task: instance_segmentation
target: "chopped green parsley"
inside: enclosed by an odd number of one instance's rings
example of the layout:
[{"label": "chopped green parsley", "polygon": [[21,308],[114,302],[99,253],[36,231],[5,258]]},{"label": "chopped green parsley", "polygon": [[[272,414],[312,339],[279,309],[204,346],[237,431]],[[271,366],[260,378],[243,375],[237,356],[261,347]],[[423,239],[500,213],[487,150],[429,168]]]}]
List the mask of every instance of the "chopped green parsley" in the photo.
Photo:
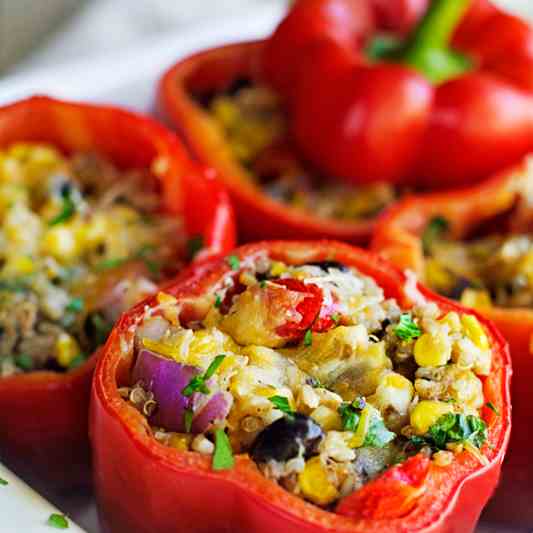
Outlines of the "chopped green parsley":
[{"label": "chopped green parsley", "polygon": [[34,367],[34,361],[30,355],[26,354],[22,354],[15,356],[14,361],[16,366],[21,369],[24,370],[28,371],[33,369]]},{"label": "chopped green parsley", "polygon": [[64,515],[55,513],[52,513],[49,517],[46,524],[57,529],[65,529],[69,528],[69,523],[67,519]]},{"label": "chopped green parsley", "polygon": [[186,409],[184,413],[184,424],[186,433],[190,433],[192,428],[193,416],[193,411],[190,409]]},{"label": "chopped green parsley", "polygon": [[194,392],[199,392],[203,394],[209,394],[209,390],[206,384],[207,381],[211,378],[222,363],[226,356],[222,354],[215,357],[204,374],[200,374],[193,377],[188,384],[182,391],[182,394],[187,397],[191,396]]},{"label": "chopped green parsley", "polygon": [[445,450],[448,443],[468,443],[479,449],[486,441],[488,437],[487,427],[484,421],[477,416],[451,413],[447,413],[439,418],[438,421],[429,428],[428,434],[422,437],[412,437],[410,442],[418,448],[425,446],[429,446],[434,449],[438,449]]},{"label": "chopped green parsley", "polygon": [[79,297],[77,297],[72,299],[66,307],[66,311],[74,313],[78,313],[82,311],[84,307],[84,302],[83,298]]},{"label": "chopped green parsley", "polygon": [[295,413],[291,408],[287,397],[276,395],[275,396],[269,397],[269,401],[275,406],[275,408],[281,411],[289,417],[293,417]]},{"label": "chopped green parsley", "polygon": [[227,435],[223,429],[217,429],[215,432],[215,448],[212,463],[213,470],[222,470],[231,469],[234,465],[234,458],[230,442]]},{"label": "chopped green parsley", "polygon": [[240,261],[238,257],[234,255],[231,255],[226,258],[228,264],[232,270],[238,270],[240,267]]},{"label": "chopped green parsley", "polygon": [[55,217],[49,221],[49,226],[54,226],[65,222],[69,220],[75,214],[76,210],[76,205],[72,198],[72,191],[70,187],[66,187],[61,193],[62,201],[62,209],[60,213]]},{"label": "chopped green parsley", "polygon": [[303,344],[308,347],[312,345],[312,332],[311,330],[307,330],[304,336]]},{"label": "chopped green parsley", "polygon": [[394,332],[399,339],[403,340],[408,341],[416,338],[420,336],[421,332],[420,328],[416,325],[412,318],[410,314],[406,313],[401,315],[398,325],[395,327]]},{"label": "chopped green parsley", "polygon": [[444,217],[440,216],[436,216],[431,219],[428,223],[422,235],[422,240],[423,250],[425,254],[429,254],[432,246],[436,240],[440,239],[445,235],[449,228],[449,223]]}]

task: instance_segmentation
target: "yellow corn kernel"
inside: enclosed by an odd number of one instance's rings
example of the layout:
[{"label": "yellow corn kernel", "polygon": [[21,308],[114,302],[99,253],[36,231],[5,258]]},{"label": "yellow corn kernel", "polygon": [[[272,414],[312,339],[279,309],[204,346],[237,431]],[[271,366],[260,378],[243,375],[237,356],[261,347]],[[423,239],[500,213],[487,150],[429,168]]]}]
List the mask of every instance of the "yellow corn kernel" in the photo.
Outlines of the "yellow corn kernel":
[{"label": "yellow corn kernel", "polygon": [[15,183],[20,184],[23,180],[23,173],[17,160],[13,158],[8,156],[5,152],[0,152],[0,180],[4,183]]},{"label": "yellow corn kernel", "polygon": [[298,481],[301,491],[305,498],[318,505],[326,505],[331,503],[337,499],[339,495],[337,489],[330,481],[326,470],[321,461],[319,455],[308,460],[305,465],[304,469],[299,475]]},{"label": "yellow corn kernel", "polygon": [[229,336],[221,333],[220,331],[203,329],[204,330],[195,331],[193,338],[189,346],[189,356],[194,355],[204,359],[206,354],[233,352],[240,350]]},{"label": "yellow corn kernel", "polygon": [[448,312],[444,317],[439,320],[440,323],[448,325],[449,328],[452,333],[458,333],[462,331],[462,327],[461,320],[457,312]]},{"label": "yellow corn kernel", "polygon": [[386,349],[385,342],[382,341],[369,344],[366,350],[360,352],[359,356],[361,360],[366,362],[368,366],[368,369],[383,368],[391,368],[391,363],[390,359],[386,356]]},{"label": "yellow corn kernel", "polygon": [[357,429],[354,436],[349,443],[350,447],[357,448],[363,446],[364,442],[370,426],[372,415],[372,406],[366,405],[362,411]]},{"label": "yellow corn kernel", "polygon": [[488,291],[469,288],[466,288],[462,293],[460,298],[461,304],[475,309],[482,308],[492,307],[492,303],[490,295]]},{"label": "yellow corn kernel", "polygon": [[401,414],[406,414],[414,395],[414,388],[412,383],[406,378],[400,374],[392,372],[385,375],[377,387],[373,402],[382,412],[386,411],[389,407],[393,407],[395,411]]},{"label": "yellow corn kernel", "polygon": [[443,334],[438,332],[434,334],[425,333],[415,341],[414,352],[415,362],[422,367],[432,367],[445,365],[451,359],[451,341]]},{"label": "yellow corn kernel", "polygon": [[449,451],[445,451],[441,450],[433,455],[432,459],[435,465],[440,467],[444,467],[448,466],[452,463],[454,459],[454,454]]},{"label": "yellow corn kernel", "polygon": [[252,153],[249,147],[241,142],[233,141],[232,140],[231,145],[232,152],[236,155],[234,156],[240,161],[248,161],[251,157]]},{"label": "yellow corn kernel", "polygon": [[222,375],[223,374],[224,374],[238,364],[238,362],[237,358],[233,355],[226,355],[219,367],[218,373]]},{"label": "yellow corn kernel", "polygon": [[240,115],[238,107],[228,98],[219,97],[213,101],[212,106],[212,111],[215,118],[218,121],[226,128],[231,128],[238,120]]},{"label": "yellow corn kernel", "polygon": [[488,338],[483,328],[477,318],[473,315],[467,314],[463,314],[461,317],[461,322],[463,326],[465,335],[479,348],[482,350],[489,350],[489,343]]},{"label": "yellow corn kernel", "polygon": [[3,273],[9,275],[27,275],[33,273],[35,269],[35,263],[30,257],[26,256],[22,256],[14,255],[16,256],[9,257],[3,269]]},{"label": "yellow corn kernel", "polygon": [[58,362],[62,367],[67,368],[71,363],[80,353],[80,347],[76,340],[70,335],[64,332],[59,334],[55,344],[55,355]]},{"label": "yellow corn kernel", "polygon": [[180,321],[179,320],[179,314],[180,314],[178,306],[173,306],[169,307],[165,306],[162,311],[162,313],[165,319],[169,321],[172,325],[179,325]]},{"label": "yellow corn kernel", "polygon": [[109,222],[124,226],[131,225],[138,222],[141,218],[140,214],[135,208],[125,205],[115,205],[108,212],[108,217]]},{"label": "yellow corn kernel", "polygon": [[425,280],[427,284],[434,289],[444,291],[454,286],[455,280],[454,276],[443,266],[436,259],[428,258],[425,263]]},{"label": "yellow corn kernel", "polygon": [[246,286],[251,286],[257,283],[257,280],[255,276],[250,271],[244,270],[239,276],[239,282]]},{"label": "yellow corn kernel", "polygon": [[392,388],[399,390],[404,390],[409,391],[413,394],[413,386],[411,382],[406,378],[402,375],[394,372],[386,375],[380,385],[381,386]]},{"label": "yellow corn kernel", "polygon": [[[53,147],[45,144],[23,143],[18,143],[11,146],[6,153],[6,162],[10,162],[10,169],[16,167],[17,171],[11,176],[7,176],[3,178],[8,180],[13,179],[33,185],[39,182],[53,170],[59,166],[63,161],[61,154]],[[6,168],[1,170],[7,170]]]},{"label": "yellow corn kernel", "polygon": [[159,304],[164,305],[173,305],[177,303],[177,299],[173,296],[167,293],[160,291],[157,295],[157,300]]},{"label": "yellow corn kernel", "polygon": [[9,208],[11,206],[18,203],[27,204],[29,198],[27,189],[21,186],[15,184],[7,183],[2,183],[0,186],[0,214],[3,215]]},{"label": "yellow corn kernel", "polygon": [[169,446],[170,446],[180,451],[186,451],[189,449],[192,438],[192,435],[188,434],[177,433],[173,433],[170,438],[168,442]]},{"label": "yellow corn kernel", "polygon": [[286,266],[283,262],[274,261],[271,266],[270,272],[270,276],[275,277],[279,276],[287,270]]},{"label": "yellow corn kernel", "polygon": [[46,254],[51,255],[60,261],[65,262],[71,261],[77,257],[80,249],[75,234],[71,228],[65,225],[58,225],[48,229],[45,234],[41,243],[42,251]]},{"label": "yellow corn kernel", "polygon": [[181,354],[181,347],[178,345],[157,341],[152,340],[145,337],[142,341],[144,347],[152,351],[165,356],[178,359]]},{"label": "yellow corn kernel", "polygon": [[410,418],[410,424],[414,431],[418,435],[422,435],[426,434],[431,426],[437,422],[439,418],[445,414],[453,412],[453,408],[451,404],[443,402],[430,400],[423,400],[417,404],[411,413]]},{"label": "yellow corn kernel", "polygon": [[275,387],[260,385],[259,385],[254,388],[254,393],[259,396],[268,398],[277,395],[277,390]]},{"label": "yellow corn kernel", "polygon": [[85,247],[90,249],[95,248],[105,241],[109,227],[108,221],[106,216],[100,213],[96,213],[85,223],[81,224],[78,228],[78,235]]},{"label": "yellow corn kernel", "polygon": [[343,426],[341,417],[337,411],[323,405],[320,405],[315,409],[311,412],[310,417],[314,420],[321,426],[324,431],[341,431]]}]

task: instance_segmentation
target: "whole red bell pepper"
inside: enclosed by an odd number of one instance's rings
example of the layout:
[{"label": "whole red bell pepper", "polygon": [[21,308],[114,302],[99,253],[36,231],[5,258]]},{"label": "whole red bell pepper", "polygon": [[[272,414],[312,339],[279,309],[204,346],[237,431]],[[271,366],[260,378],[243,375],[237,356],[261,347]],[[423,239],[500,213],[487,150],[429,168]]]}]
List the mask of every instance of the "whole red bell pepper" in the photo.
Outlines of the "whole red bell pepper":
[{"label": "whole red bell pepper", "polygon": [[211,94],[217,91],[223,91],[235,81],[243,78],[257,81],[261,79],[259,64],[263,42],[249,42],[230,45],[198,53],[177,63],[162,78],[159,89],[159,103],[163,113],[183,136],[194,155],[200,160],[217,170],[231,196],[236,211],[240,238],[246,241],[270,238],[291,238],[296,239],[331,238],[361,244],[368,243],[373,225],[373,219],[353,221],[320,218],[274,200],[254,184],[248,172],[234,157],[230,147],[210,116],[194,98],[194,94]]},{"label": "whole red bell pepper", "polygon": [[[402,269],[411,269],[423,279],[425,263],[422,241],[422,235],[429,222],[436,216],[443,217],[448,221],[450,236],[459,238],[470,235],[485,224],[498,219],[496,231],[501,232],[506,220],[510,217],[523,184],[530,180],[527,160],[517,167],[498,174],[485,183],[466,189],[450,192],[424,195],[407,198],[392,208],[380,220],[372,242],[372,249]],[[530,458],[530,428],[533,421],[533,409],[529,400],[533,373],[533,310],[525,308],[482,307],[480,312],[495,323],[510,345],[514,372],[512,386],[513,408],[513,431],[508,455],[504,464],[502,482],[488,509],[489,516],[501,522],[530,526],[533,522],[531,503],[533,496],[533,468]]]},{"label": "whole red bell pepper", "polygon": [[[449,467],[439,467],[420,454],[395,467],[343,500],[334,513],[315,507],[263,476],[247,454],[237,455],[233,469],[214,472],[210,457],[192,452],[183,452],[156,442],[145,417],[119,396],[118,386],[129,385],[134,350],[122,348],[131,345],[137,320],[143,315],[146,305],[156,305],[157,299],[152,298],[125,314],[113,330],[98,362],[92,392],[90,431],[94,454],[96,491],[103,526],[108,533],[191,532],[244,532],[265,533],[276,531],[291,533],[346,532],[472,532],[482,508],[496,485],[510,432],[509,380],[511,371],[508,349],[500,334],[488,320],[479,317],[487,331],[493,350],[493,371],[484,381],[484,397],[496,406],[500,415],[484,407],[482,415],[489,428],[488,463],[483,467],[468,453],[459,454]],[[474,313],[409,282],[403,274],[376,256],[345,244],[324,241],[316,242],[269,241],[241,247],[231,253],[242,262],[264,251],[273,259],[292,264],[315,261],[334,260],[356,268],[364,274],[371,277],[384,289],[386,296],[396,298],[402,306],[410,306],[415,293],[437,304],[444,312],[451,310]],[[183,302],[211,293],[232,269],[224,259],[217,259],[197,267],[191,267],[180,283],[168,285],[164,290]]]},{"label": "whole red bell pepper", "polygon": [[[173,135],[152,120],[133,113],[110,107],[70,103],[45,97],[35,97],[0,108],[0,147],[21,141],[50,143],[67,153],[86,151],[96,152],[122,168],[147,168],[155,158],[162,158],[167,166],[161,177],[161,192],[165,210],[183,218],[187,234],[203,238],[204,247],[196,256],[198,261],[225,252],[235,245],[235,232],[232,210],[225,192],[214,178],[211,172],[191,163],[181,145]],[[23,473],[30,473],[32,478],[43,479],[62,487],[88,482],[90,478],[89,466],[88,409],[90,385],[97,356],[93,355],[80,367],[67,373],[37,371],[0,378],[0,457]]]},{"label": "whole red bell pepper", "polygon": [[[268,41],[263,54],[264,69],[268,80],[286,99],[293,135],[302,153],[324,173],[352,183],[383,181],[433,187],[450,187],[474,182],[514,162],[533,148],[533,31],[525,22],[494,7],[485,0],[433,0],[423,18],[407,37],[386,46],[373,39],[381,30],[392,27],[383,6],[400,16],[403,5],[405,22],[397,21],[396,38],[409,25],[423,6],[396,1],[384,2],[366,0],[299,0]],[[369,42],[372,59],[367,56]]]}]

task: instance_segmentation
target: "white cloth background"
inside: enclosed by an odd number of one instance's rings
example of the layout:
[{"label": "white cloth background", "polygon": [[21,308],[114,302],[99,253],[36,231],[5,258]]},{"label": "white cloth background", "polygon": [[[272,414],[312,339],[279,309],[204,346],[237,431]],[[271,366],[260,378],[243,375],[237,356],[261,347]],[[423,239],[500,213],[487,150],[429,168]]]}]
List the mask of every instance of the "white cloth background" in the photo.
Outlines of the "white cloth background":
[{"label": "white cloth background", "polygon": [[12,71],[17,73],[26,72],[43,67],[52,67],[67,62],[82,59],[86,60],[96,56],[138,44],[141,39],[154,37],[169,32],[179,32],[180,27],[201,19],[216,21],[218,16],[234,13],[263,4],[272,3],[285,4],[287,0],[87,0],[79,9],[77,13],[60,27],[58,31],[49,36],[37,49],[25,57]]}]

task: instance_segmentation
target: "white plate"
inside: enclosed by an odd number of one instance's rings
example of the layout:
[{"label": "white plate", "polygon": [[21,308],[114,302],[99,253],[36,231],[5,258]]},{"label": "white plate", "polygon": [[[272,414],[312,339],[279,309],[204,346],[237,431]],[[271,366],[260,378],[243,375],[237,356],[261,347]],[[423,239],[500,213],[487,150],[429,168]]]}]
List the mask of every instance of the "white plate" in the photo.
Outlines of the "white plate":
[{"label": "white plate", "polygon": [[[0,105],[35,94],[46,94],[60,98],[117,104],[148,112],[152,110],[155,85],[162,72],[179,58],[201,49],[226,43],[258,38],[268,35],[282,15],[282,8],[278,5],[267,5],[232,18],[220,18],[211,26],[191,26],[174,34],[149,42],[143,42],[142,46],[88,62],[81,62],[60,68],[11,77],[0,85]],[[0,530],[4,533],[49,533],[53,530],[45,524],[49,515],[58,510],[50,504],[0,464],[0,477],[9,481],[8,486],[0,486]],[[57,495],[38,482],[32,483],[36,488],[89,533],[99,533],[94,502],[90,493],[82,492]],[[520,9],[529,16],[533,13],[530,0],[498,0],[498,3]],[[511,530],[487,524],[481,524],[477,533],[511,533]],[[77,532],[84,531],[72,523],[69,531]]]},{"label": "white plate", "polygon": [[[51,528],[45,524],[52,513],[61,514],[61,512],[6,468],[0,464],[0,477],[3,481],[0,487],[0,518],[1,522],[0,531],[7,533],[15,532],[34,533],[50,533]],[[80,533],[84,531],[69,519],[69,532]]]}]

